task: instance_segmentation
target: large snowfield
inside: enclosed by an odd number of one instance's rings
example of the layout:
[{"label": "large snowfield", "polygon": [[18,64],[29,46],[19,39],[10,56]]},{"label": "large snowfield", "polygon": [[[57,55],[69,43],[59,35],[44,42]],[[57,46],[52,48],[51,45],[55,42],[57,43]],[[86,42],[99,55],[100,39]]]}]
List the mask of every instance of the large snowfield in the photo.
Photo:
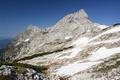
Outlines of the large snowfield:
[{"label": "large snowfield", "polygon": [[[93,51],[94,52],[89,53],[90,55],[90,56],[83,60],[77,61],[73,63],[63,66],[60,68],[58,68],[54,74],[64,75],[68,75],[70,76],[75,74],[81,71],[88,69],[94,65],[101,64],[99,63],[103,62],[103,59],[107,58],[113,55],[118,54],[120,53],[120,47],[110,48],[109,49],[103,46],[103,47],[100,48]],[[102,41],[94,42],[90,42],[102,36],[103,35],[111,33],[119,32],[120,30],[120,28],[119,27],[115,27],[115,28],[108,30],[90,39],[87,37],[81,37],[72,43],[71,45],[74,45],[74,48],[71,50],[69,52],[69,50],[65,53],[70,52],[72,53],[68,56],[58,57],[57,59],[71,58],[77,56],[77,54],[85,48],[85,46],[90,45],[94,45],[104,43],[112,43],[116,42],[120,40],[120,38],[116,39]],[[86,63],[85,61],[86,59]]]}]

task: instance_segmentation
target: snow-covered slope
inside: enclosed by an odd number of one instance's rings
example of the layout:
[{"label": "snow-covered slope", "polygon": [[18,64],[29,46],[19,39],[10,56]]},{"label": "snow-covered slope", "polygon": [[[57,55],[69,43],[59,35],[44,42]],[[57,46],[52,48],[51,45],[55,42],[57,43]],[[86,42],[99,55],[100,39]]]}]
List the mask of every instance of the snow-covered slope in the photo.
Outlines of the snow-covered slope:
[{"label": "snow-covered slope", "polygon": [[97,24],[99,23],[94,23],[95,26],[100,28],[101,30],[109,27],[110,26],[105,25]]},{"label": "snow-covered slope", "polygon": [[[48,71],[49,74],[51,75],[68,76],[71,78],[68,79],[71,79],[78,75],[81,76],[82,74],[80,73],[88,74],[92,76],[94,71],[98,69],[100,69],[96,67],[101,67],[96,65],[99,65],[105,63],[105,61],[112,57],[113,59],[116,55],[119,56],[120,56],[120,39],[117,37],[120,37],[120,26],[116,26],[108,29],[104,30],[100,33],[92,37],[85,36],[81,36],[70,42],[69,41],[69,46],[74,46],[71,48],[69,48],[65,50],[58,52],[53,53],[42,57],[37,57],[29,60],[21,61],[19,62],[30,64],[38,65],[42,63],[44,65],[49,65],[50,67]],[[78,79],[75,78],[75,80],[79,80],[84,80],[84,78],[82,79],[78,78]],[[95,76],[100,73],[95,72],[94,76]],[[104,76],[104,72],[99,75]],[[108,38],[104,38],[105,35]],[[116,62],[115,60],[110,63],[115,62]],[[88,80],[93,79],[91,78],[89,79],[85,79]],[[101,66],[103,69],[105,68]],[[101,78],[98,79],[102,80]],[[109,71],[108,71],[109,73],[111,72]],[[89,71],[91,72],[86,72]],[[103,78],[106,79],[108,78]],[[109,65],[108,63],[107,65]],[[114,65],[113,63],[112,65]],[[118,69],[117,67],[116,69]],[[71,75],[72,77],[70,77]],[[107,73],[106,74],[107,76]]]}]

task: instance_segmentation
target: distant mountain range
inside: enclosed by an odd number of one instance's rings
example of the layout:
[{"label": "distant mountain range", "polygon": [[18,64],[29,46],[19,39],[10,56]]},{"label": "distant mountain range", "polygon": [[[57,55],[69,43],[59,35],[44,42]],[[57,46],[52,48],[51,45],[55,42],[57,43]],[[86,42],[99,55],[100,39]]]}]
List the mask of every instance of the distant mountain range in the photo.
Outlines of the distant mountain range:
[{"label": "distant mountain range", "polygon": [[12,38],[4,37],[0,37],[0,49],[3,48],[5,48],[12,40]]}]

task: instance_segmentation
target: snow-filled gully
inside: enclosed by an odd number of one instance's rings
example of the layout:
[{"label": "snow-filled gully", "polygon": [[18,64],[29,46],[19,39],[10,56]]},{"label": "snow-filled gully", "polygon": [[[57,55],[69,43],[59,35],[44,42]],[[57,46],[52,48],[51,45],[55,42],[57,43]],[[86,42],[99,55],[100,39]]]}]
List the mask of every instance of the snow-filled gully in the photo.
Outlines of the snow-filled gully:
[{"label": "snow-filled gully", "polygon": [[[100,63],[104,61],[102,60],[113,55],[118,54],[120,53],[120,47],[112,48],[108,49],[105,47],[101,47],[101,48],[97,50],[90,53],[90,56],[85,59],[87,62],[84,62],[84,60],[82,61],[83,60],[77,61],[75,62],[61,67],[61,68],[56,69],[56,70],[57,71],[52,74],[64,75],[71,76],[81,71],[88,69],[94,65],[100,64]],[[88,45],[94,45],[104,43],[112,43],[118,41],[120,41],[120,38],[111,40],[100,41],[92,43],[89,43],[92,41],[102,36],[103,35],[111,33],[118,32],[120,31],[120,28],[119,27],[115,27],[115,28],[108,30],[96,36],[91,39],[87,38],[88,37],[83,37],[78,39],[70,45],[74,45],[75,47],[71,50],[65,52],[62,54],[66,54],[70,52],[71,52],[69,56],[65,56],[59,57],[58,55],[57,59],[71,58],[77,56],[78,53],[84,49],[84,47],[86,47]]]}]

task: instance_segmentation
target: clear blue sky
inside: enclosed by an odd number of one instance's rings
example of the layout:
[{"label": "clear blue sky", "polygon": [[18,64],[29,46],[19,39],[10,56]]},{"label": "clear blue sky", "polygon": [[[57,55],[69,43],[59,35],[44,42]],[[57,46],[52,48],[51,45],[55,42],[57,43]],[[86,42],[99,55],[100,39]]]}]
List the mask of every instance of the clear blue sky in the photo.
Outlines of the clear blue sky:
[{"label": "clear blue sky", "polygon": [[49,26],[53,25],[64,16],[67,14],[77,11],[81,9],[85,9],[85,11],[89,14],[90,18],[93,22],[97,22],[103,24],[107,24],[109,25],[115,23],[120,22],[120,0],[0,0],[0,36],[14,36],[19,33],[25,30],[27,26],[31,24],[39,26]]}]

